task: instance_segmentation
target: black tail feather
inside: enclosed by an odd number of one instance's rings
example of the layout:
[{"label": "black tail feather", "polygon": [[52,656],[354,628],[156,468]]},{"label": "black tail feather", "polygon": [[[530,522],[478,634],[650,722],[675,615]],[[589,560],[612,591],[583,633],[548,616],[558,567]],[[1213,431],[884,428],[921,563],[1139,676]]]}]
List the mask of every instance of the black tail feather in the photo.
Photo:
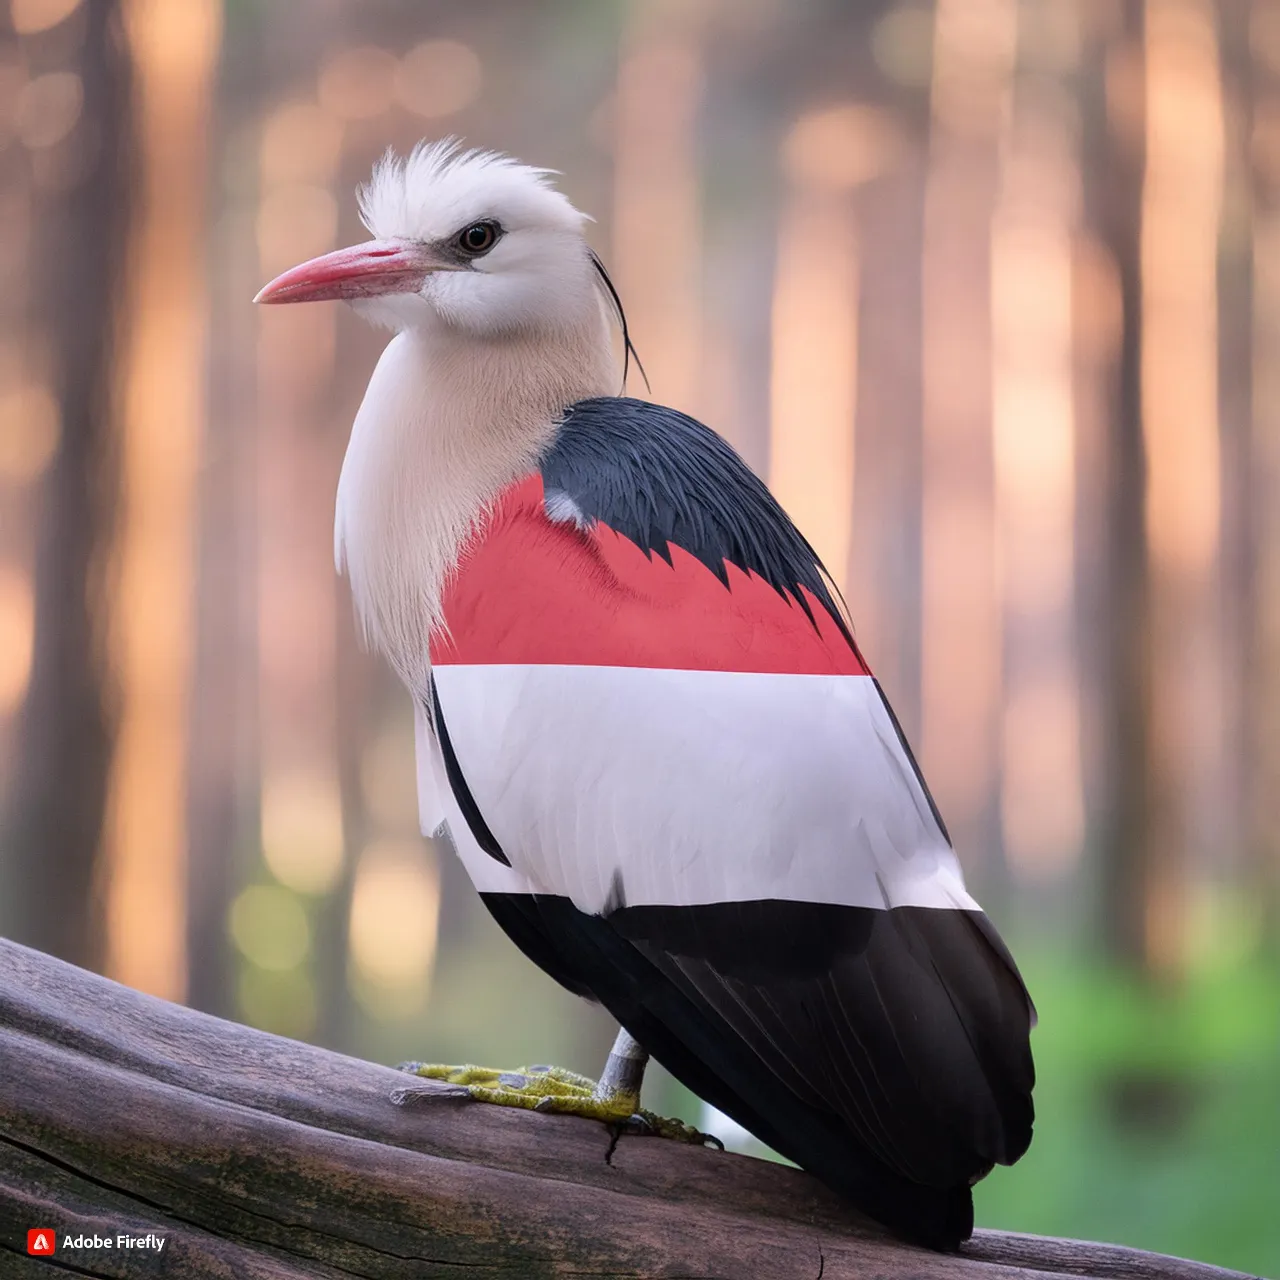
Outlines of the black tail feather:
[{"label": "black tail feather", "polygon": [[[902,1114],[911,1091],[863,1097],[861,1109],[882,1108],[875,1122],[888,1137],[886,1152],[924,1176],[913,1176],[892,1164],[858,1134],[865,1128],[840,1100],[789,1071],[795,1045],[779,1044],[787,1025],[765,1016],[778,1010],[757,1005],[750,1024],[768,1043],[753,1043],[740,1024],[726,1018],[724,1004],[760,991],[748,983],[741,991],[722,975],[710,999],[707,963],[627,934],[653,932],[655,909],[622,908],[608,919],[583,914],[564,898],[482,894],[490,911],[527,956],[579,994],[586,987],[655,1058],[686,1086],[897,1235],[935,1249],[953,1250],[973,1232],[972,1183],[989,1169],[991,1160],[1017,1158],[1030,1136],[1029,1056],[1025,1056],[1025,994],[1015,976],[1008,978],[993,948],[993,977],[962,980],[948,995],[966,1032],[939,1030],[948,1050],[970,1033],[979,1040],[982,1075],[993,1075],[991,1099],[976,1101],[955,1123],[920,1104],[918,1114]],[[785,990],[798,1023],[828,1011],[806,1010],[805,969],[833,970],[827,950],[838,933],[816,929],[801,947],[774,992]],[[893,927],[878,910],[871,926],[854,921],[853,934],[875,964],[884,965],[883,946],[917,945],[912,920]],[[868,1046],[879,1058],[866,1074],[902,1068],[883,1057],[903,1028],[883,1029],[867,1024]],[[944,953],[970,926],[925,918],[926,948],[932,952],[934,928],[941,928]],[[907,979],[883,992],[890,1006],[919,992],[914,960],[906,958]],[[993,998],[998,1015],[1012,1021],[992,1042],[987,1037]],[[678,950],[697,950],[696,940],[669,935],[663,940]],[[873,946],[861,940],[873,934],[890,940]],[[849,1095],[859,1087],[849,1076]]]}]

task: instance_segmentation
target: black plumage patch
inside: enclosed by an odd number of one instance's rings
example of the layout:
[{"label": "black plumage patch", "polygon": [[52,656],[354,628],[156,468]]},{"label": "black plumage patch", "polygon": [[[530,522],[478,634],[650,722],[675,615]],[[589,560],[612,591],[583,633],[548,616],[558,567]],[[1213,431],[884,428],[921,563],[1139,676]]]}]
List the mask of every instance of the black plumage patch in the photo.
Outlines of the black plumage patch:
[{"label": "black plumage patch", "polygon": [[606,917],[586,915],[561,896],[483,894],[486,905],[523,952],[572,990],[588,989],[628,1031],[686,1086],[887,1226],[934,1247],[953,1248],[972,1231],[971,1183],[996,1162],[1013,1162],[1031,1138],[1033,1068],[1026,1038],[1033,1010],[1011,960],[981,912],[919,908],[878,909],[770,901],[679,907],[623,907]]},{"label": "black plumage patch", "polygon": [[726,562],[760,577],[786,598],[796,601],[812,621],[813,615],[801,587],[817,599],[853,647],[853,638],[834,590],[816,554],[763,483],[728,444],[710,428],[674,410],[630,397],[603,397],[573,404],[540,466],[549,507],[563,494],[590,521],[599,521],[650,553],[671,562],[670,547],[675,545],[697,558],[727,587]]},{"label": "black plumage patch", "polygon": [[832,904],[771,899],[704,904],[694,908],[646,905],[602,911],[616,930],[633,942],[642,943],[674,956],[713,960],[717,967],[745,981],[772,983],[804,979],[829,972],[840,955],[861,955],[866,949],[876,913]]},{"label": "black plumage patch", "polygon": [[492,858],[506,866],[511,864],[486,822],[465,779],[451,742],[437,693],[433,677],[430,688],[429,716],[440,745],[445,766],[447,781],[463,815],[479,847]]}]

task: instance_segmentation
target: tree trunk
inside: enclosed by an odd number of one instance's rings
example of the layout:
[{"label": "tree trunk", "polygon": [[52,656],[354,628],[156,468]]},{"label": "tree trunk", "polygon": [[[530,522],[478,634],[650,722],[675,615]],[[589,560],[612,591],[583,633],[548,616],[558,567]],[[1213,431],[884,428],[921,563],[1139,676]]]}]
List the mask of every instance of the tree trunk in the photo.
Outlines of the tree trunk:
[{"label": "tree trunk", "polygon": [[1141,359],[1142,291],[1140,238],[1144,165],[1142,53],[1144,0],[1124,0],[1122,29],[1113,39],[1099,39],[1088,52],[1084,112],[1085,195],[1087,214],[1114,268],[1121,306],[1121,335],[1112,368],[1104,369],[1106,524],[1102,626],[1106,627],[1100,684],[1101,714],[1106,760],[1100,851],[1101,934],[1109,955],[1142,971],[1146,966],[1146,893],[1155,856],[1151,838],[1151,621],[1145,511],[1146,466],[1142,430]]},{"label": "tree trunk", "polygon": [[[1265,122],[1280,118],[1280,72],[1254,49],[1249,67],[1248,99],[1252,112],[1251,196],[1252,204],[1251,420],[1248,445],[1249,611],[1243,676],[1247,706],[1245,759],[1247,892],[1255,895],[1263,915],[1263,936],[1273,954],[1280,954],[1280,729],[1275,712],[1280,702],[1280,502],[1280,371],[1275,355],[1280,337],[1280,158],[1273,143],[1266,145]],[[1261,6],[1252,15],[1261,22]]]},{"label": "tree trunk", "polygon": [[48,154],[36,203],[33,295],[39,300],[32,327],[47,335],[51,380],[62,420],[59,446],[44,485],[36,571],[34,662],[19,727],[7,806],[4,929],[51,953],[91,967],[102,965],[104,940],[103,909],[98,863],[116,716],[105,642],[110,609],[109,557],[119,497],[118,442],[121,415],[116,367],[121,294],[130,221],[131,143],[130,68],[118,0],[85,5],[73,20],[85,23],[76,66],[84,93],[77,127]]}]

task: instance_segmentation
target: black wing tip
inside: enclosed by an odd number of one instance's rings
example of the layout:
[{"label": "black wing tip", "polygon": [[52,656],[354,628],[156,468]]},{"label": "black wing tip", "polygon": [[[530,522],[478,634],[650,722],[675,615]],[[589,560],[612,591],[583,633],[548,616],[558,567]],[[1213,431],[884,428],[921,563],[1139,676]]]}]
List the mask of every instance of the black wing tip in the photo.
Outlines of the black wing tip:
[{"label": "black wing tip", "polygon": [[931,1203],[923,1213],[903,1224],[902,1233],[908,1238],[936,1251],[953,1253],[972,1236],[974,1225],[972,1189],[965,1187],[942,1192],[936,1205]]},{"label": "black wing tip", "polygon": [[861,1212],[900,1239],[938,1252],[953,1253],[972,1236],[974,1225],[973,1195],[970,1186],[930,1187],[909,1183],[886,1169],[870,1184],[865,1166],[855,1166],[850,1172],[852,1176],[813,1171],[815,1176]]},{"label": "black wing tip", "polygon": [[938,978],[947,992],[983,1073],[993,1126],[986,1141],[976,1146],[984,1160],[983,1166],[975,1172],[974,1182],[990,1171],[990,1164],[1013,1165],[1025,1154],[1033,1139],[1035,1067],[1029,1036],[1035,1024],[1035,1008],[1012,955],[985,913],[975,908],[952,914],[967,926],[969,942],[959,951],[949,947],[943,932],[950,921],[920,912],[907,917],[921,935],[933,934],[928,942]]}]

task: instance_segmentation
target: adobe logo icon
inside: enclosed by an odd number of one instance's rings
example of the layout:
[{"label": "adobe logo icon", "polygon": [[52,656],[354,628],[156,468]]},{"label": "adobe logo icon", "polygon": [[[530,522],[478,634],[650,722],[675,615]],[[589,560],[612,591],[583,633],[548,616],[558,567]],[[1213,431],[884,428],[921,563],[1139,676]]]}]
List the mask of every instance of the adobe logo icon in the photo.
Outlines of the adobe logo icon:
[{"label": "adobe logo icon", "polygon": [[52,1229],[29,1229],[27,1237],[27,1251],[29,1255],[54,1255],[56,1244],[56,1232]]}]

